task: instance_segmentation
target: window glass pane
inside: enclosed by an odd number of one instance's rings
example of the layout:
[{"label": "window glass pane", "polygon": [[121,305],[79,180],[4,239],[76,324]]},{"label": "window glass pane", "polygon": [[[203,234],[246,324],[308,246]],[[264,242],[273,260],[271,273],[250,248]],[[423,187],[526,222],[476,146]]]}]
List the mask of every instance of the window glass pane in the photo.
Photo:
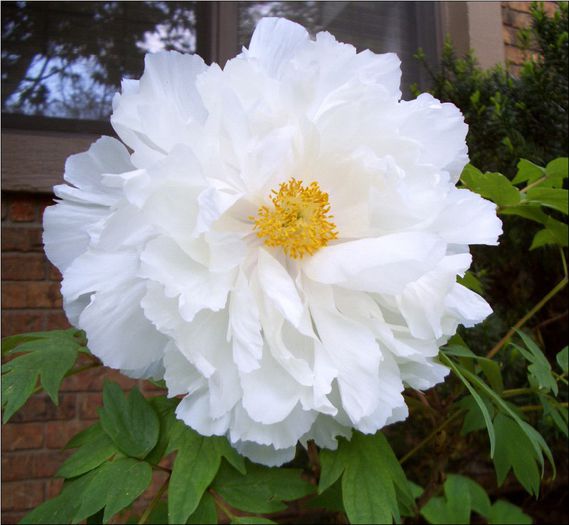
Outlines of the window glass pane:
[{"label": "window glass pane", "polygon": [[[353,44],[358,50],[369,49],[377,53],[394,52],[398,54],[402,62],[403,77],[401,90],[408,93],[408,86],[414,82],[422,82],[420,67],[413,55],[420,46],[429,52],[436,47],[436,34],[434,24],[434,2],[360,2],[338,1],[306,1],[302,2],[268,1],[264,2],[238,2],[239,21],[238,32],[240,46],[247,46],[256,23],[262,16],[281,16],[302,24],[313,34],[323,30],[329,31],[340,41]],[[421,17],[421,33],[419,33],[418,18],[419,12]],[[424,26],[431,24],[430,29]]]},{"label": "window glass pane", "polygon": [[139,78],[143,69],[143,57],[146,52],[170,49],[186,52],[196,52],[197,27],[196,2],[2,2],[2,111],[6,113],[77,119],[107,120],[110,114],[112,97],[117,92],[122,77]]}]

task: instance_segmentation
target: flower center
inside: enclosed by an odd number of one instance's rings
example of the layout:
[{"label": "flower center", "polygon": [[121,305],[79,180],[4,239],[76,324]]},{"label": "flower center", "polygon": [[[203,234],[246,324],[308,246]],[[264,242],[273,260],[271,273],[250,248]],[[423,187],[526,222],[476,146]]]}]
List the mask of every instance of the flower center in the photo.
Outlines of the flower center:
[{"label": "flower center", "polygon": [[263,238],[265,245],[273,247],[281,246],[286,254],[293,258],[301,258],[307,254],[312,255],[338,236],[335,223],[331,222],[330,207],[327,193],[322,192],[317,182],[312,182],[307,186],[303,186],[303,182],[292,178],[289,182],[280,184],[278,191],[273,190],[270,197],[274,207],[260,206],[257,217],[251,217],[254,222],[258,237]]}]

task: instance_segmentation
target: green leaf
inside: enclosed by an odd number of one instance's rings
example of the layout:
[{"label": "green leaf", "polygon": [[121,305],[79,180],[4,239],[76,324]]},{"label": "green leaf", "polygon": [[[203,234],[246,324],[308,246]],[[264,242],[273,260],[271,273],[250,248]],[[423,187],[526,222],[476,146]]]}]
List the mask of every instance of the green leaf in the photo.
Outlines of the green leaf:
[{"label": "green leaf", "polygon": [[527,182],[530,184],[545,176],[547,171],[543,168],[525,159],[521,159],[516,166],[518,170],[512,182],[514,184],[518,184],[523,182]]},{"label": "green leaf", "polygon": [[557,353],[556,360],[563,373],[567,373],[569,368],[569,346],[565,346],[558,354]]},{"label": "green leaf", "polygon": [[490,442],[490,457],[494,457],[495,441],[495,433],[491,417],[486,404],[464,375],[467,371],[463,369],[461,371],[456,364],[443,353],[440,354],[440,359],[449,366],[466,387],[476,402],[481,412],[485,422]]},{"label": "green leaf", "polygon": [[412,505],[414,500],[404,473],[388,442],[380,432],[375,435],[364,435],[356,431],[350,441],[341,440],[337,452],[322,451],[320,456],[321,468],[320,493],[342,476],[342,491],[344,507],[351,523],[391,523],[394,517],[399,522],[399,509],[397,496],[408,505]]},{"label": "green leaf", "polygon": [[100,466],[86,488],[81,500],[81,504],[72,521],[77,523],[94,514],[104,508],[103,522],[107,523],[111,517],[128,506],[140,496],[148,487],[152,480],[152,468],[148,463],[139,461],[132,458],[121,458],[111,462],[107,462]]},{"label": "green leaf", "polygon": [[449,474],[444,485],[445,498],[435,497],[428,501],[426,505],[422,508],[421,513],[429,523],[436,524],[466,524],[471,523],[470,519],[472,510],[483,516],[487,516],[491,508],[491,504],[488,496],[483,488],[477,483],[469,478],[459,475]]},{"label": "green leaf", "polygon": [[482,196],[489,199],[501,207],[518,205],[521,199],[519,191],[505,176],[499,173],[490,173],[492,172],[483,173],[471,165],[469,163],[464,169],[461,175],[461,180],[468,188]]},{"label": "green leaf", "polygon": [[132,389],[127,399],[118,385],[110,382],[105,382],[103,390],[103,408],[99,412],[102,427],[116,445],[125,455],[142,459],[154,448],[158,441],[160,426],[158,415],[136,387]]},{"label": "green leaf", "polygon": [[166,453],[170,440],[173,427],[176,422],[175,409],[179,402],[177,399],[169,399],[163,396],[158,396],[147,400],[154,410],[158,417],[159,423],[159,434],[157,443],[145,458],[146,461],[152,464],[158,464]]},{"label": "green leaf", "polygon": [[320,493],[315,497],[309,500],[305,505],[309,508],[316,508],[325,509],[332,512],[345,512],[345,510],[342,502],[343,500],[341,488],[341,482],[335,482],[333,485]]},{"label": "green leaf", "polygon": [[528,202],[533,202],[541,204],[543,206],[551,208],[561,212],[566,215],[568,214],[568,190],[562,189],[546,188],[536,187],[528,190],[526,194]]},{"label": "green leaf", "polygon": [[511,468],[524,488],[531,494],[537,496],[539,492],[540,478],[539,471],[536,461],[536,455],[531,442],[528,437],[512,419],[498,412],[494,422],[496,433],[496,451],[494,459],[498,485],[502,485]]},{"label": "green leaf", "polygon": [[214,478],[219,468],[222,455],[217,444],[218,438],[208,438],[200,435],[181,422],[177,420],[172,429],[169,450],[177,450],[177,452],[169,485],[168,498],[169,523],[185,523],[189,516],[195,512],[204,493]]},{"label": "green leaf", "polygon": [[277,512],[286,508],[284,501],[292,501],[314,492],[315,488],[306,481],[301,478],[301,471],[297,469],[283,468],[269,468],[250,463],[248,463],[246,477],[225,465],[220,468],[212,486],[228,504],[235,508],[252,513],[268,513]]},{"label": "green leaf", "polygon": [[216,506],[213,497],[207,492],[205,492],[202,497],[196,509],[186,522],[188,524],[203,525],[218,524]]},{"label": "green leaf", "polygon": [[499,211],[502,215],[516,215],[545,225],[549,217],[542,209],[540,205],[538,204],[527,203],[525,200],[524,203],[519,205],[505,208]]},{"label": "green leaf", "polygon": [[475,375],[463,369],[462,371],[466,377],[490,398],[494,402],[497,407],[505,412],[515,421],[530,440],[537,457],[543,469],[544,464],[543,457],[543,453],[546,455],[553,468],[554,476],[555,474],[555,465],[551,451],[541,435],[532,427],[520,418],[504,400],[500,397],[487,385]]},{"label": "green leaf", "polygon": [[463,277],[457,276],[457,282],[462,285],[479,294],[483,294],[484,292],[482,285],[479,279],[471,272],[467,271]]},{"label": "green leaf", "polygon": [[86,488],[94,476],[96,471],[92,471],[85,475],[70,481],[65,482],[61,493],[56,497],[46,501],[27,514],[19,523],[24,525],[33,524],[62,524],[71,523],[75,514],[81,504],[83,495]]},{"label": "green leaf", "polygon": [[564,179],[568,177],[568,157],[561,157],[553,160],[548,163],[546,167],[546,174],[549,180],[547,181],[551,187],[562,187]]},{"label": "green leaf", "polygon": [[[458,402],[458,406],[466,410],[466,414],[464,418],[461,434],[466,435],[474,431],[476,431],[486,428],[486,423],[483,414],[479,408],[477,400],[471,395],[468,395]],[[482,402],[484,403],[489,414],[492,416],[494,412],[492,404],[484,398],[482,398]]]},{"label": "green leaf", "polygon": [[527,350],[513,343],[512,344],[531,364],[527,369],[537,382],[540,388],[548,391],[551,390],[557,395],[558,391],[557,383],[552,374],[551,367],[548,360],[541,350],[533,340],[523,332],[518,330],[517,333],[526,346]]},{"label": "green leaf", "polygon": [[489,525],[506,525],[510,524],[515,525],[531,525],[533,522],[530,516],[526,514],[518,507],[504,500],[499,500],[494,503],[488,516],[488,521]]},{"label": "green leaf", "polygon": [[79,351],[84,350],[79,340],[75,336],[78,330],[72,329],[9,337],[3,341],[3,353],[16,354],[21,354],[2,365],[2,405],[4,410],[3,423],[7,422],[17,410],[21,408],[32,394],[39,377],[40,383],[55,404],[58,405],[58,392],[62,381],[65,375],[74,365]]},{"label": "green leaf", "polygon": [[64,462],[56,474],[56,476],[67,478],[71,478],[79,476],[96,468],[110,458],[119,452],[110,438],[102,429],[99,423],[97,423],[79,435],[89,439],[77,439],[73,446],[81,446],[78,450]]}]

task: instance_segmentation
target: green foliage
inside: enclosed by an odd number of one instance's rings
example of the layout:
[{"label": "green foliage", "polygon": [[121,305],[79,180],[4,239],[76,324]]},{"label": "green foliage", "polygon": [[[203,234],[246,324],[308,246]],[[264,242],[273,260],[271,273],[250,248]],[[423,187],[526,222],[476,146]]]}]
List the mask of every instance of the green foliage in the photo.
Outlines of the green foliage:
[{"label": "green foliage", "polygon": [[197,509],[204,493],[213,480],[220,466],[222,457],[226,458],[233,467],[245,472],[243,460],[229,445],[225,439],[213,437],[207,438],[198,434],[182,423],[177,421],[171,436],[169,450],[177,450],[169,486],[168,497],[169,523],[185,523],[189,516]]},{"label": "green foliage", "polygon": [[283,468],[270,468],[248,463],[246,475],[223,464],[214,482],[212,487],[229,505],[240,510],[256,514],[271,513],[283,510],[287,507],[282,501],[291,501],[308,495],[314,492],[314,487],[301,478],[301,471],[297,469]]},{"label": "green foliage", "polygon": [[322,451],[320,457],[322,469],[319,488],[321,494],[342,476],[342,492],[344,508],[351,523],[391,523],[393,519],[399,522],[400,516],[398,500],[412,506],[413,497],[406,477],[386,438],[380,432],[373,436],[365,435],[355,432],[350,441],[342,440],[336,452]]},{"label": "green foliage", "polygon": [[35,391],[39,379],[41,386],[48,394],[54,403],[58,405],[58,392],[62,381],[66,374],[73,368],[79,352],[84,350],[80,333],[74,329],[18,335],[3,339],[2,344],[2,354],[7,357],[15,356],[2,366],[2,406],[4,411],[3,422],[7,422],[17,410],[21,408]]},{"label": "green foliage", "polygon": [[137,458],[142,459],[157,445],[160,426],[159,419],[154,409],[135,387],[127,399],[116,383],[105,382],[103,390],[103,397],[104,407],[99,413],[102,428],[111,439],[117,448],[126,455]]},{"label": "green foliage", "polygon": [[434,71],[425,63],[424,55],[418,55],[431,74],[433,95],[441,100],[453,102],[461,109],[469,126],[468,144],[472,163],[486,170],[505,173],[509,177],[513,177],[518,159],[523,158],[541,165],[556,157],[564,156],[568,150],[568,80],[569,46],[567,34],[568,20],[567,2],[559,2],[557,11],[553,17],[548,17],[539,3],[531,5],[532,25],[524,39],[537,50],[526,54],[527,60],[521,69],[514,75],[501,66],[483,71],[478,65],[474,53],[470,52],[463,58],[458,58],[450,41],[445,43],[440,63]]},{"label": "green foliage", "polygon": [[472,523],[471,518],[472,511],[487,519],[489,524],[496,523],[504,524],[508,523],[531,524],[532,520],[518,507],[503,500],[499,500],[492,504],[484,488],[473,480],[460,475],[450,474],[444,484],[444,497],[437,496],[430,499],[421,510],[421,514],[430,524],[465,524]]}]

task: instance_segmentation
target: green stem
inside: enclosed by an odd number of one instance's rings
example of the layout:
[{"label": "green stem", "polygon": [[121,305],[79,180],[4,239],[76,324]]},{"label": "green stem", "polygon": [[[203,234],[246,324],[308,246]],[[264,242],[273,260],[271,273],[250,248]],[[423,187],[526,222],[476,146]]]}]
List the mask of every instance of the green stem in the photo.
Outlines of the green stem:
[{"label": "green stem", "polygon": [[519,395],[534,394],[536,393],[534,389],[528,388],[518,388],[514,389],[511,389],[505,390],[501,393],[503,398],[514,397]]},{"label": "green stem", "polygon": [[498,352],[509,340],[515,333],[520,328],[550,300],[558,293],[565,288],[569,280],[566,275],[551,291],[524,316],[518,321],[496,345],[490,350],[486,356],[488,358],[494,357]]},{"label": "green stem", "polygon": [[564,276],[567,278],[569,274],[568,275],[568,270],[566,258],[564,253],[564,249],[561,247],[559,247],[562,261],[562,264],[564,272]]},{"label": "green stem", "polygon": [[520,190],[519,189],[520,193],[524,193],[528,191],[530,189],[540,184],[549,178],[546,174],[532,183],[528,185]]},{"label": "green stem", "polygon": [[138,522],[138,525],[144,525],[147,521],[150,515],[156,506],[159,502],[167,488],[171,476],[168,476],[162,485],[159,490],[150,503],[143,513],[141,517]]},{"label": "green stem", "polygon": [[402,465],[407,461],[418,451],[424,446],[440,432],[443,430],[460,415],[463,414],[463,410],[459,410],[449,417],[435,429],[410,451],[399,460],[399,463]]}]

